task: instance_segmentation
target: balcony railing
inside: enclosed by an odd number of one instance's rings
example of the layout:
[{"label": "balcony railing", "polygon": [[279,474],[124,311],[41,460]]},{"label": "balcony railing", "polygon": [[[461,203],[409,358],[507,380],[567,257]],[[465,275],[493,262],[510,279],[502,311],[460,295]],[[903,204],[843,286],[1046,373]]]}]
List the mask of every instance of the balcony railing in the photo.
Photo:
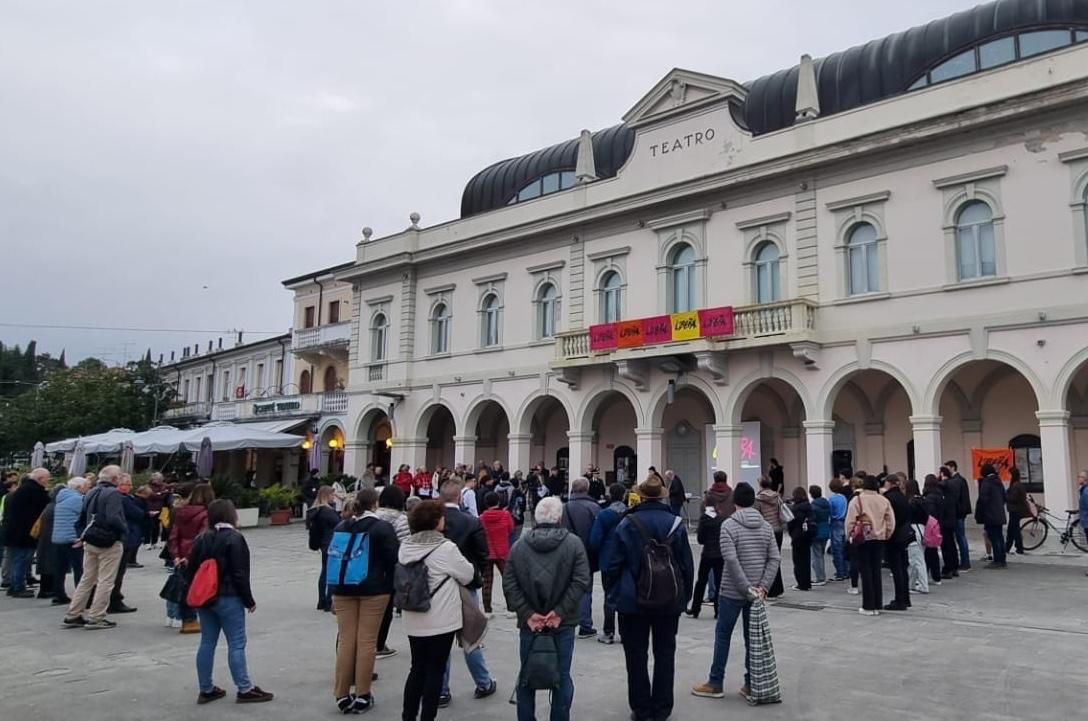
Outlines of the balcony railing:
[{"label": "balcony railing", "polygon": [[335,347],[346,347],[350,342],[351,325],[349,321],[310,328],[300,329],[293,331],[292,346],[293,351],[314,350]]},{"label": "balcony railing", "polygon": [[[815,328],[817,307],[815,303],[806,299],[795,299],[773,303],[734,307],[734,334],[724,337],[682,342],[687,344],[702,343],[726,343],[728,347],[748,347],[783,343],[806,340]],[[588,328],[556,334],[556,360],[560,362],[605,360],[618,349],[591,352]],[[662,348],[662,353],[675,354],[680,341],[657,346],[646,346],[639,349],[648,355],[653,355],[654,348]]]},{"label": "balcony railing", "polygon": [[239,408],[242,404],[241,402],[222,402],[214,404],[212,409],[211,420],[226,421],[236,420],[240,416]]},{"label": "balcony railing", "polygon": [[208,417],[211,409],[211,404],[207,402],[194,402],[178,407],[165,410],[160,417],[163,420],[186,418]]},{"label": "balcony railing", "polygon": [[369,365],[367,368],[367,378],[368,382],[374,382],[384,380],[384,374],[385,364],[383,363]]},{"label": "balcony railing", "polygon": [[342,414],[347,411],[348,403],[348,397],[346,393],[342,392],[328,392],[321,395],[320,408],[322,413],[335,414]]}]

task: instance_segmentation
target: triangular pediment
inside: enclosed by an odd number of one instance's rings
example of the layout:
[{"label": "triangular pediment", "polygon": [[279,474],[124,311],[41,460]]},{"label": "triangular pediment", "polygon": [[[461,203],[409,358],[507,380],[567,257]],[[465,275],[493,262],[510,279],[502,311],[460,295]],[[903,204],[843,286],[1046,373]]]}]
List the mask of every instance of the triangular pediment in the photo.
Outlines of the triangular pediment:
[{"label": "triangular pediment", "polygon": [[634,126],[687,112],[731,97],[743,101],[747,92],[743,85],[729,79],[677,68],[667,74],[633,107],[622,117],[627,125]]}]

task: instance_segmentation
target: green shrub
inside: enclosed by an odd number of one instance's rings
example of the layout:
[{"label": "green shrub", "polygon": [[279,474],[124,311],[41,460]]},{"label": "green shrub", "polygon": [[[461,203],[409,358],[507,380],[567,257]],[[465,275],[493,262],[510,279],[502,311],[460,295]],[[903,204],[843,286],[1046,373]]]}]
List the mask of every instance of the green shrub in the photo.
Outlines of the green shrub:
[{"label": "green shrub", "polygon": [[297,503],[298,495],[295,490],[286,488],[279,484],[275,484],[259,490],[260,499],[266,503],[269,511],[287,510],[291,509]]}]

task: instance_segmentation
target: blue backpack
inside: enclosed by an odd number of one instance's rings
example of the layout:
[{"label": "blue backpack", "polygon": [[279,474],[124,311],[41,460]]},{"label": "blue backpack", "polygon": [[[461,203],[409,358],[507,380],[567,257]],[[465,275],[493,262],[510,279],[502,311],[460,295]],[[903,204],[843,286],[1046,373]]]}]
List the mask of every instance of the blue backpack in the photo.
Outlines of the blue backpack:
[{"label": "blue backpack", "polygon": [[343,524],[335,530],[327,551],[328,557],[325,583],[329,586],[342,586],[359,585],[368,578],[370,547],[370,535],[367,531],[375,519],[363,519],[371,521],[364,529],[361,521],[354,521],[349,524]]}]

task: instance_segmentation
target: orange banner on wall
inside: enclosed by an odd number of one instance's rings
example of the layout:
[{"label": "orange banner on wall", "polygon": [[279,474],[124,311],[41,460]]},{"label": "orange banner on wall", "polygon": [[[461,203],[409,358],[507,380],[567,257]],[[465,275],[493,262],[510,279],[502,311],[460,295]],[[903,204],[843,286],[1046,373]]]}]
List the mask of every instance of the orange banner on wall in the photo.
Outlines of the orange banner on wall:
[{"label": "orange banner on wall", "polygon": [[982,449],[972,448],[972,478],[976,479],[981,478],[981,466],[988,463],[994,466],[1001,480],[1006,481],[1010,479],[1010,470],[1015,464],[1013,451],[1009,448],[1000,448]]}]

